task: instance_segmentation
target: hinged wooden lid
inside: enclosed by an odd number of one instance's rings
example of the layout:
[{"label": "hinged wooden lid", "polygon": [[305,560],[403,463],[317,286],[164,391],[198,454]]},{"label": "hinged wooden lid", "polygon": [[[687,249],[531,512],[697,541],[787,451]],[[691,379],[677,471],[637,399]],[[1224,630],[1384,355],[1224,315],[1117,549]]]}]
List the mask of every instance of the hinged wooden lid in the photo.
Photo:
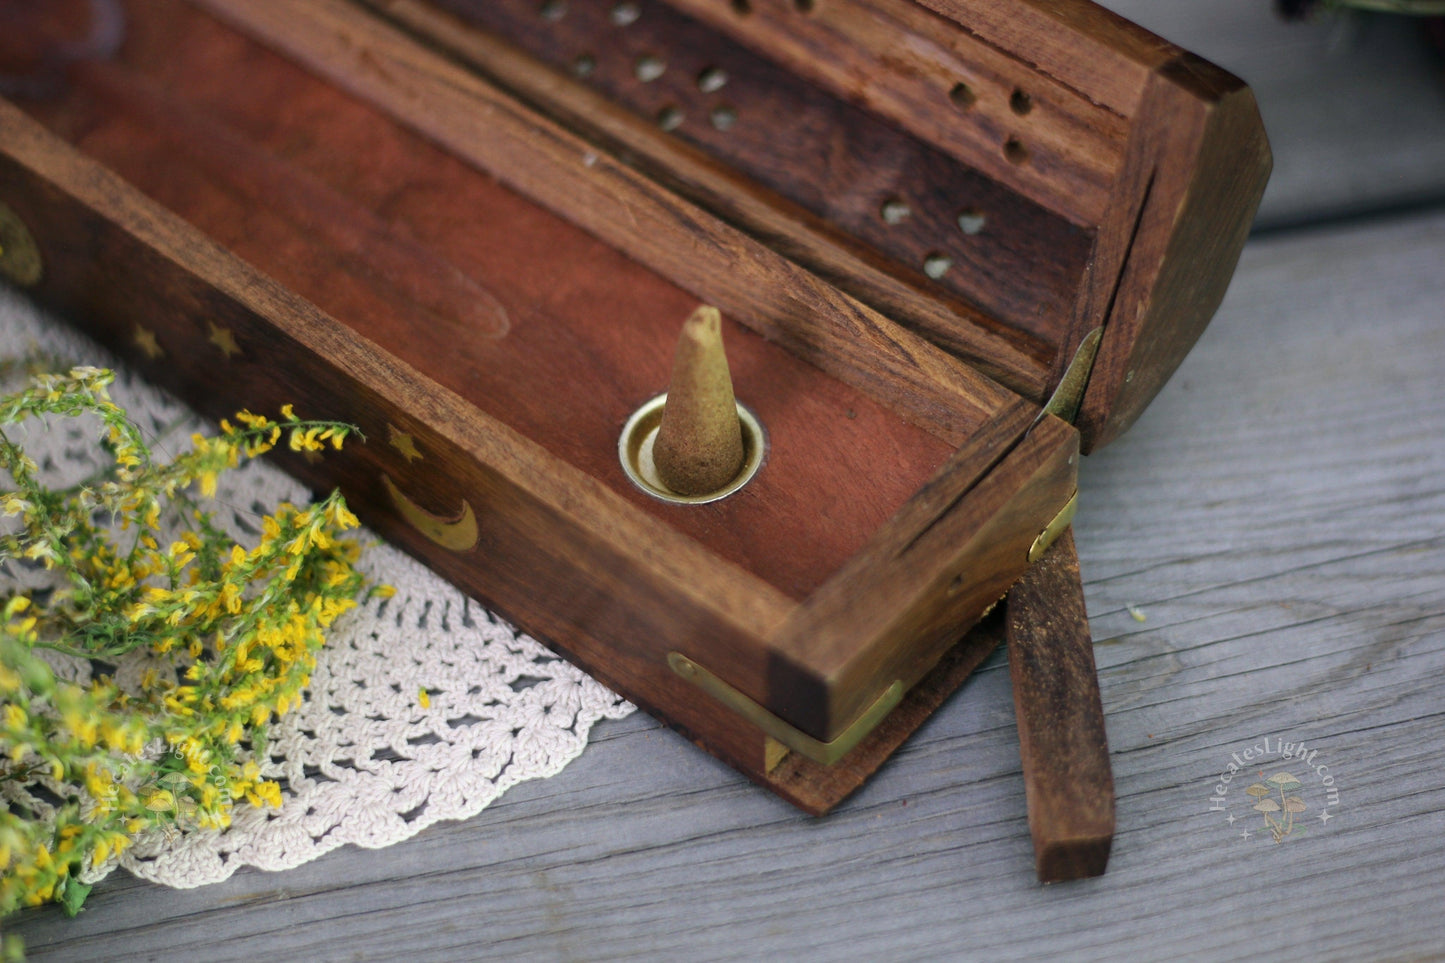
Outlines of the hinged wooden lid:
[{"label": "hinged wooden lid", "polygon": [[1184,357],[1223,297],[1269,174],[1270,153],[1252,94],[1238,79],[1084,0],[593,0],[362,0],[376,10],[663,182],[1038,403],[1049,398],[1090,331],[1104,332],[1077,419],[1087,449],[1105,443],[1132,423]]}]

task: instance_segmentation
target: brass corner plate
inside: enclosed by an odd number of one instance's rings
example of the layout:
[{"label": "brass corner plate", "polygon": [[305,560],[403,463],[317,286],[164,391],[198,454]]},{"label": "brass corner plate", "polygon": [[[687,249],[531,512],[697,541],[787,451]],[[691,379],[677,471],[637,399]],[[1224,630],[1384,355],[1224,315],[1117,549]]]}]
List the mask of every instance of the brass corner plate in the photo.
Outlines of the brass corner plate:
[{"label": "brass corner plate", "polygon": [[1028,560],[1031,564],[1039,560],[1071,524],[1077,512],[1078,504],[1078,491],[1074,493],[1055,517],[1036,538],[1028,553]]},{"label": "brass corner plate", "polygon": [[902,681],[894,681],[860,716],[832,741],[823,742],[799,730],[780,718],[691,659],[677,652],[668,654],[668,664],[676,674],[694,685],[781,744],[822,765],[833,765],[854,748],[902,701],[904,690]]}]

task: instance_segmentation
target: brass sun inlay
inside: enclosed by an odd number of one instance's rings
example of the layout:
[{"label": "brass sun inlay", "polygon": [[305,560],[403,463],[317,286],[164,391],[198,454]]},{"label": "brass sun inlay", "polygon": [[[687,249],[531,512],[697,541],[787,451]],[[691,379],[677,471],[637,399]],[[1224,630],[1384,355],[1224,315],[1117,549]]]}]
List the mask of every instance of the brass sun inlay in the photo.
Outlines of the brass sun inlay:
[{"label": "brass sun inlay", "polygon": [[132,343],[137,347],[151,360],[158,360],[166,353],[160,345],[154,332],[140,325],[136,325],[132,337]]},{"label": "brass sun inlay", "polygon": [[210,322],[208,341],[215,346],[225,355],[228,360],[243,353],[230,330]]},{"label": "brass sun inlay", "polygon": [[408,463],[423,459],[422,455],[415,446],[413,437],[408,433],[402,431],[388,423],[390,445],[399,452],[407,459]]}]

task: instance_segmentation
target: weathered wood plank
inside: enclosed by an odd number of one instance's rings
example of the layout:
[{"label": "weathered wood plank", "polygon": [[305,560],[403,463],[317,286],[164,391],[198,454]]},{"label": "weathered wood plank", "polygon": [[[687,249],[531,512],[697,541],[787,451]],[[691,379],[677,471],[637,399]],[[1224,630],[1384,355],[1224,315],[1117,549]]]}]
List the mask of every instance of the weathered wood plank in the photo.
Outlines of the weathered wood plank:
[{"label": "weathered wood plank", "polygon": [[[1252,243],[1221,314],[1177,376],[1131,433],[1086,463],[1077,526],[1118,793],[1118,833],[1106,876],[1042,889],[1034,880],[1007,671],[997,655],[860,793],[825,820],[806,819],[641,716],[597,728],[594,746],[558,778],[519,786],[474,821],[435,828],[383,853],[346,849],[284,875],[245,871],[224,885],[179,894],[116,877],[97,888],[85,913],[73,922],[48,909],[19,919],[35,960],[287,957],[321,959],[755,959],[801,952],[810,959],[1033,958],[1103,959],[1297,954],[1327,959],[1430,957],[1444,944],[1445,722],[1445,554],[1444,333],[1439,299],[1445,213]],[[1214,783],[1228,758],[1268,736],[1306,740],[1339,779],[1337,816],[1301,839],[1244,838],[1208,805]]]}]

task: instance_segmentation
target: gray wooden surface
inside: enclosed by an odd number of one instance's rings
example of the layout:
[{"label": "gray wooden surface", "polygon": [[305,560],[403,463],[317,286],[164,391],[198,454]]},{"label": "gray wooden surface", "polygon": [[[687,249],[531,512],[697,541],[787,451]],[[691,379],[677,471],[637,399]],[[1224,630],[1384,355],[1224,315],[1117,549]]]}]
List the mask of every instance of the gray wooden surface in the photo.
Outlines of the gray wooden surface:
[{"label": "gray wooden surface", "polygon": [[1104,5],[1244,78],[1254,89],[1275,150],[1276,168],[1257,223],[1268,230],[1413,204],[1445,202],[1445,63],[1423,41],[1418,22],[1410,18],[1362,14],[1317,18],[1305,23],[1286,23],[1274,14],[1274,0],[1101,0]]},{"label": "gray wooden surface", "polygon": [[[245,871],[222,885],[178,893],[117,876],[98,887],[78,920],[46,908],[17,919],[35,960],[920,959],[1413,959],[1445,956],[1445,377],[1445,207],[1275,233],[1251,242],[1224,308],[1180,372],[1133,432],[1085,464],[1078,532],[1119,796],[1119,831],[1106,877],[1043,888],[1034,882],[1006,664],[996,655],[861,793],[825,820],[804,818],[640,715],[596,729],[593,747],[555,779],[521,785],[473,821],[434,827],[407,843],[377,852],[347,848],[287,874]],[[1305,86],[1281,82],[1274,142],[1283,160],[1275,206],[1280,224],[1409,200],[1405,195],[1371,193],[1368,151],[1344,172],[1308,163],[1341,147],[1300,133],[1310,115],[1330,112]],[[1229,757],[1268,738],[1306,742],[1335,779],[1339,797],[1327,825],[1311,819],[1328,800],[1299,763],[1260,762],[1304,777],[1308,831],[1275,845],[1241,799],[1248,771],[1227,792],[1235,825],[1209,806]],[[1445,187],[1445,104],[1436,108],[1400,163],[1421,197]],[[1194,7],[1231,11],[1245,4],[1132,0],[1127,5],[1213,36],[1226,63],[1233,42]],[[1239,35],[1237,48],[1266,63],[1266,42]],[[1396,93],[1421,80],[1395,77]]]}]

